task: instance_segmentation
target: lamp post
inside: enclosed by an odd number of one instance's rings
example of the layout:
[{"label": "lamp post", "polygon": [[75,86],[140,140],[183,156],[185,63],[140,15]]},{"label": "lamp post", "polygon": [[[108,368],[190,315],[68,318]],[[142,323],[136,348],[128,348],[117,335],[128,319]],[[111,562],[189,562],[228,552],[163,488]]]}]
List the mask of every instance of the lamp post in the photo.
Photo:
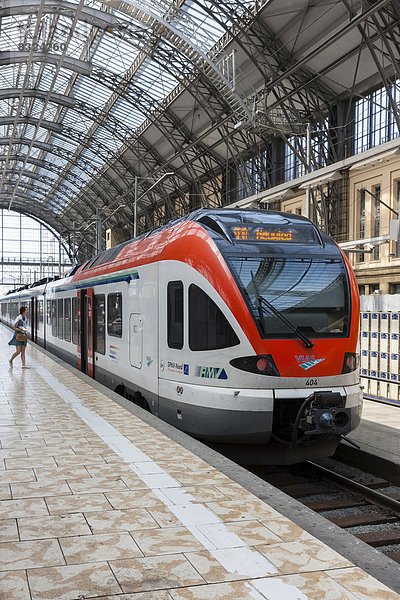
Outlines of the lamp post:
[{"label": "lamp post", "polygon": [[[138,187],[139,177],[135,175],[134,188],[134,226],[133,230],[134,238],[136,238],[137,234],[137,213],[138,201],[142,199],[146,195],[157,185],[165,178],[169,176],[174,175],[174,172],[166,172],[147,190],[138,198]],[[150,178],[148,177],[142,179],[145,180]]]}]

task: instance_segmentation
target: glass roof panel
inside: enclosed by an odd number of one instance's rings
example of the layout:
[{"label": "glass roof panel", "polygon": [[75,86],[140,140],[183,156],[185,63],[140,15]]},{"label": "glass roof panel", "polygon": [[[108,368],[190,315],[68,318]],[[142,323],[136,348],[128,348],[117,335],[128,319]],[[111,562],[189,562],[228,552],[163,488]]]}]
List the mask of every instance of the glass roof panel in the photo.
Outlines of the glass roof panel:
[{"label": "glass roof panel", "polygon": [[73,95],[76,99],[96,107],[103,106],[112,94],[111,90],[97,82],[83,76],[79,76],[75,84],[73,91]]},{"label": "glass roof panel", "polygon": [[110,112],[111,115],[120,120],[128,127],[134,129],[142,123],[146,117],[146,115],[130,103],[125,100],[121,98],[114,105]]},{"label": "glass roof panel", "polygon": [[131,65],[138,53],[138,50],[128,41],[118,38],[111,34],[105,33],[102,38],[92,58],[92,63],[117,74],[123,74]]}]

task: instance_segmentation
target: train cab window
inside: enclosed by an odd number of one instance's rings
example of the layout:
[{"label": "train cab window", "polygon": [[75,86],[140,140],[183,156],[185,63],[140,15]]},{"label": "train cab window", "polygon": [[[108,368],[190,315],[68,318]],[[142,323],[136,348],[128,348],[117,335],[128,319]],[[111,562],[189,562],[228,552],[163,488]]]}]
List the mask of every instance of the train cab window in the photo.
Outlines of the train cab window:
[{"label": "train cab window", "polygon": [[108,334],[112,336],[118,337],[122,337],[122,293],[115,293],[113,294],[109,294],[107,298],[107,326]]},{"label": "train cab window", "polygon": [[55,300],[51,300],[51,318],[52,332],[52,336],[55,337],[57,336],[57,301]]},{"label": "train cab window", "polygon": [[180,281],[168,282],[167,295],[167,327],[168,345],[170,348],[181,349],[183,348],[183,337],[184,333],[183,322],[183,283]]},{"label": "train cab window", "polygon": [[66,298],[64,302],[64,339],[69,342],[71,341],[71,298]]},{"label": "train cab window", "polygon": [[63,307],[63,299],[58,299],[57,303],[57,337],[61,338],[62,340],[63,336],[63,314],[64,316]]},{"label": "train cab window", "polygon": [[234,346],[240,343],[238,338],[228,321],[219,308],[207,294],[197,286],[192,284],[189,289],[189,346],[191,350],[200,351],[220,349]]},{"label": "train cab window", "polygon": [[72,300],[72,343],[77,344],[77,332],[78,328],[77,315],[77,297],[73,297]]},{"label": "train cab window", "polygon": [[102,295],[95,295],[94,298],[94,348],[95,352],[105,355],[105,295],[101,294]]}]

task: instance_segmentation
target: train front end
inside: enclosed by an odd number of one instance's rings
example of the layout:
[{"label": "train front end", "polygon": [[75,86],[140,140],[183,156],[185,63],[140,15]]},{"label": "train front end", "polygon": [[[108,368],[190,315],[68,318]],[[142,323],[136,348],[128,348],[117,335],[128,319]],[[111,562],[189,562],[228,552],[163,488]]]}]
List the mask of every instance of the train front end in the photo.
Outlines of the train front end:
[{"label": "train front end", "polygon": [[[257,452],[261,462],[290,463],[333,454],[339,442],[359,425],[361,417],[362,394],[359,382],[357,347],[359,316],[359,295],[355,278],[348,261],[334,241],[301,216],[263,211],[222,211],[213,217],[217,226],[224,231],[224,236],[215,235],[214,239],[226,262],[247,309],[247,317],[240,316],[238,320],[254,351],[245,356],[239,354],[229,362],[233,380],[238,376],[247,388],[264,389],[273,396],[273,409],[270,419],[267,452]],[[267,440],[253,438],[250,443],[265,444]],[[242,447],[241,456],[246,456]]]}]

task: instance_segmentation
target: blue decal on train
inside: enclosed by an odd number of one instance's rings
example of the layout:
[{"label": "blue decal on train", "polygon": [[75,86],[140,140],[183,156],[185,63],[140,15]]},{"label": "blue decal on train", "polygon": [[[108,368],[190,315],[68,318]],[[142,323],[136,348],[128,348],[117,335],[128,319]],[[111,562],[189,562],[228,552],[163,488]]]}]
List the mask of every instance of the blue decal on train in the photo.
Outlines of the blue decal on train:
[{"label": "blue decal on train", "polygon": [[215,367],[197,366],[194,374],[198,377],[214,379],[227,379],[228,377],[226,373],[224,368]]},{"label": "blue decal on train", "polygon": [[317,359],[316,360],[315,355],[308,356],[300,355],[295,355],[295,357],[300,367],[304,369],[305,370],[307,370],[312,367],[325,360],[325,358]]}]

